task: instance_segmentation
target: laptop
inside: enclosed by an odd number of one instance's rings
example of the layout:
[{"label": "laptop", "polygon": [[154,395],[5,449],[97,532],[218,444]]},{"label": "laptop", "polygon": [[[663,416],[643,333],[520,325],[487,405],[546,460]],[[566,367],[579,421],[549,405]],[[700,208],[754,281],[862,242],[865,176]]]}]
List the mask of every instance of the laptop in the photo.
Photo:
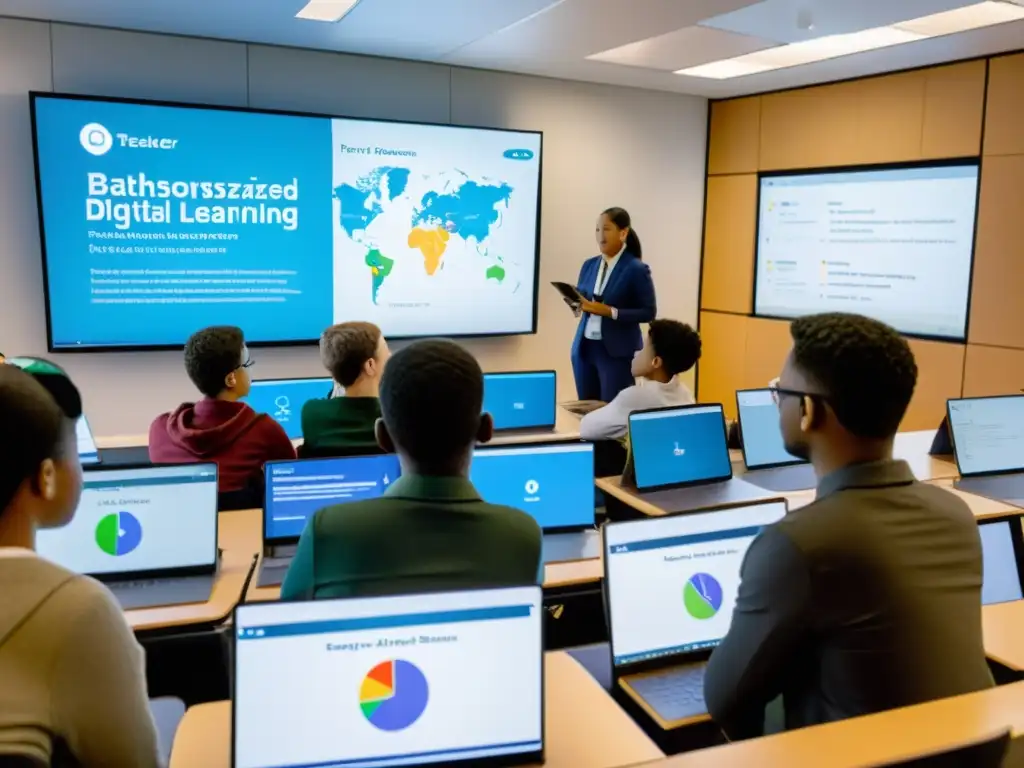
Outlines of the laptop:
[{"label": "laptop", "polygon": [[721,642],[730,626],[740,580],[740,569],[745,553],[761,529],[782,519],[788,510],[784,498],[767,500],[697,511],[687,514],[608,523],[603,526],[605,583],[613,677],[617,685],[652,717],[663,729],[675,728],[708,718],[703,692],[704,668],[713,648]]},{"label": "laptop", "polygon": [[642,498],[649,503],[671,513],[691,510],[727,503],[769,497],[768,492],[743,480],[733,478],[727,442],[727,431],[722,404],[694,404],[636,411],[629,415],[628,426],[632,473],[623,477],[623,483],[632,482]]},{"label": "laptop", "polygon": [[983,557],[982,604],[987,605],[1024,599],[1024,584],[1022,580],[1020,565],[1024,556],[1024,532],[1020,511],[1009,515],[983,519],[978,521]]},{"label": "laptop", "polygon": [[207,602],[212,594],[218,558],[217,466],[208,464],[148,466],[131,468],[86,468],[81,499],[72,522],[60,528],[38,530],[36,542],[38,554],[70,570],[94,577],[107,584],[124,610]]},{"label": "laptop", "polygon": [[316,378],[267,379],[252,381],[250,392],[244,399],[256,412],[268,414],[283,427],[289,439],[302,438],[301,417],[302,408],[308,400],[328,397],[332,394],[334,385],[331,377],[318,377]]},{"label": "laptop", "polygon": [[263,530],[264,549],[261,567],[257,582],[258,587],[276,586],[281,584],[294,556],[298,540],[308,521],[319,509],[336,504],[379,497],[400,474],[400,465],[396,454],[274,461],[265,463],[265,492]]},{"label": "laptop", "polygon": [[594,489],[594,445],[576,440],[509,446],[480,447],[474,451],[469,477],[485,501],[517,508],[531,515],[544,531],[543,554],[544,562],[553,562],[600,558],[600,538],[595,526]]},{"label": "laptop", "polygon": [[554,430],[556,419],[556,371],[527,371],[523,372],[497,372],[484,374],[484,393],[483,410],[491,414],[497,431],[529,430],[534,431]]},{"label": "laptop", "polygon": [[76,437],[78,454],[80,462],[83,466],[94,465],[100,463],[100,455],[92,431],[84,414],[76,421]]},{"label": "laptop", "polygon": [[544,760],[544,674],[542,594],[538,585],[410,595],[243,604],[236,609],[232,707],[232,767],[237,768],[279,768],[283,766],[478,766],[541,765]]},{"label": "laptop", "polygon": [[996,499],[1018,506],[1024,506],[1024,395],[1001,396],[955,399],[947,400],[947,414],[956,462],[961,476],[955,483],[955,487],[963,491]]},{"label": "laptop", "polygon": [[782,493],[815,488],[818,484],[813,468],[808,462],[792,455],[785,449],[779,423],[779,412],[769,388],[737,390],[737,410],[744,463],[747,470],[743,476],[745,481],[772,492]]}]

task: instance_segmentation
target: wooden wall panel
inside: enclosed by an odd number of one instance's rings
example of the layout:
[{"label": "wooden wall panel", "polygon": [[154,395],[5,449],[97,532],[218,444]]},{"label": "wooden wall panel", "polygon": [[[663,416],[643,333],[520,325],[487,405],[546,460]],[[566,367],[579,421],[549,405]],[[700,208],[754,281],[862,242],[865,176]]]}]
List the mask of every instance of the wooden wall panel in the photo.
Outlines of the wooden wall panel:
[{"label": "wooden wall panel", "polygon": [[967,348],[963,387],[963,396],[983,396],[1005,394],[1017,394],[1024,385],[1024,350],[991,347],[969,344]]},{"label": "wooden wall panel", "polygon": [[909,343],[914,354],[918,369],[918,378],[914,396],[900,427],[901,431],[932,429],[937,428],[945,413],[947,399],[959,397],[961,392],[965,349],[965,345],[910,339]]},{"label": "wooden wall panel", "polygon": [[707,174],[757,173],[759,162],[760,122],[761,98],[754,97],[715,102],[711,106],[708,167]]},{"label": "wooden wall panel", "polygon": [[761,131],[761,169],[805,168],[914,160],[920,158],[926,81],[923,70],[762,96]]},{"label": "wooden wall panel", "polygon": [[756,219],[757,175],[712,177],[708,177],[701,293],[701,308],[744,313],[749,313],[752,308],[752,290],[754,275],[754,256]]},{"label": "wooden wall panel", "polygon": [[1024,60],[1024,54],[992,58],[989,63],[989,74],[986,115],[984,155],[1024,154]]},{"label": "wooden wall panel", "polygon": [[944,158],[976,155],[980,152],[985,95],[986,60],[979,60],[925,70],[925,95],[921,154],[922,158]]},{"label": "wooden wall panel", "polygon": [[792,339],[789,332],[790,321],[786,320],[774,320],[759,318],[750,318],[747,328],[744,374],[742,388],[766,387],[770,381],[779,376],[786,358],[792,345]]},{"label": "wooden wall panel", "polygon": [[700,329],[703,353],[698,365],[699,382],[698,395],[700,401],[710,403],[720,402],[724,405],[727,416],[732,419],[736,418],[735,391],[740,388],[744,373],[746,350],[746,335],[749,318],[744,316],[709,312],[700,312]]},{"label": "wooden wall panel", "polygon": [[1024,349],[1024,155],[1011,156],[986,156],[983,161],[977,237],[973,276],[969,329],[969,342]]}]

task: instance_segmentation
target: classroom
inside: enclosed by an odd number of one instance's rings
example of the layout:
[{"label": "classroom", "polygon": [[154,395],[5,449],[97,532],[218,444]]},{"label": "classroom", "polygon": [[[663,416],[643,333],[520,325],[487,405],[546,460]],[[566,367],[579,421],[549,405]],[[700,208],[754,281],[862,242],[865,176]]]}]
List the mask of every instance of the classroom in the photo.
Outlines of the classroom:
[{"label": "classroom", "polygon": [[977,768],[1024,766],[1024,303],[1024,0],[500,0],[0,0],[0,760],[12,768],[340,768],[402,766]]}]

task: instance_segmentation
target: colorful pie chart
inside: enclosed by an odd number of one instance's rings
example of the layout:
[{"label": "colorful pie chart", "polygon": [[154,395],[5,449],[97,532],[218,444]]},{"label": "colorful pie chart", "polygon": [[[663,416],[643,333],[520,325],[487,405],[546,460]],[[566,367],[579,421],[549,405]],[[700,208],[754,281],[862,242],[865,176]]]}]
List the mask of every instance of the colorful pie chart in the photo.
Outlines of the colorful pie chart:
[{"label": "colorful pie chart", "polygon": [[384,731],[398,731],[408,727],[418,720],[426,708],[429,694],[427,679],[419,668],[411,662],[403,660],[389,660],[378,664],[370,670],[364,678],[360,690],[360,706],[366,719],[377,728]]},{"label": "colorful pie chart", "polygon": [[685,584],[683,592],[685,610],[695,619],[704,620],[714,617],[721,607],[723,596],[722,587],[714,577],[705,573],[697,573],[690,577]]},{"label": "colorful pie chart", "polygon": [[107,554],[113,556],[123,556],[135,550],[140,544],[142,540],[142,528],[138,518],[126,511],[122,511],[104,515],[98,522],[95,533],[95,540],[100,549]]}]

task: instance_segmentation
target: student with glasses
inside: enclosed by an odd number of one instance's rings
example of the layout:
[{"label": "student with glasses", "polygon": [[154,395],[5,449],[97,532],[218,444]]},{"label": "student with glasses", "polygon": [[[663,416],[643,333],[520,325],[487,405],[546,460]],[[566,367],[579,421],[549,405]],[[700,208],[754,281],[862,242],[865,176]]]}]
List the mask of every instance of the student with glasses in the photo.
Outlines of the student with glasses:
[{"label": "student with glasses", "polygon": [[219,489],[221,493],[246,490],[260,477],[265,461],[295,458],[295,450],[282,427],[266,414],[256,412],[240,399],[249,394],[251,383],[249,371],[253,363],[240,328],[229,326],[216,326],[201,330],[192,335],[185,346],[185,367],[189,377],[203,397],[195,403],[186,402],[173,411],[159,415],[151,425],[149,433],[149,457],[155,463],[217,462],[218,467]]},{"label": "student with glasses", "polygon": [[895,435],[914,392],[918,371],[909,345],[894,329],[858,315],[831,313],[800,318],[791,323],[792,348],[772,389],[786,451],[811,461],[818,479],[816,500],[760,532],[745,556],[731,628],[710,659],[703,688],[710,714],[731,739],[759,735],[764,729],[767,704],[782,695],[785,728],[808,726],[984,689],[993,685],[982,642],[981,612],[982,554],[977,526],[968,505],[949,491],[916,481],[907,463],[892,459]]},{"label": "student with glasses", "polygon": [[30,358],[9,358],[0,370],[0,552],[0,764],[9,765],[157,767],[160,763],[157,735],[147,698],[144,655],[112,594],[97,581],[64,569],[35,554],[36,529],[65,526],[74,516],[83,484],[76,443],[75,425],[82,412],[80,394],[61,369],[49,362]]}]

